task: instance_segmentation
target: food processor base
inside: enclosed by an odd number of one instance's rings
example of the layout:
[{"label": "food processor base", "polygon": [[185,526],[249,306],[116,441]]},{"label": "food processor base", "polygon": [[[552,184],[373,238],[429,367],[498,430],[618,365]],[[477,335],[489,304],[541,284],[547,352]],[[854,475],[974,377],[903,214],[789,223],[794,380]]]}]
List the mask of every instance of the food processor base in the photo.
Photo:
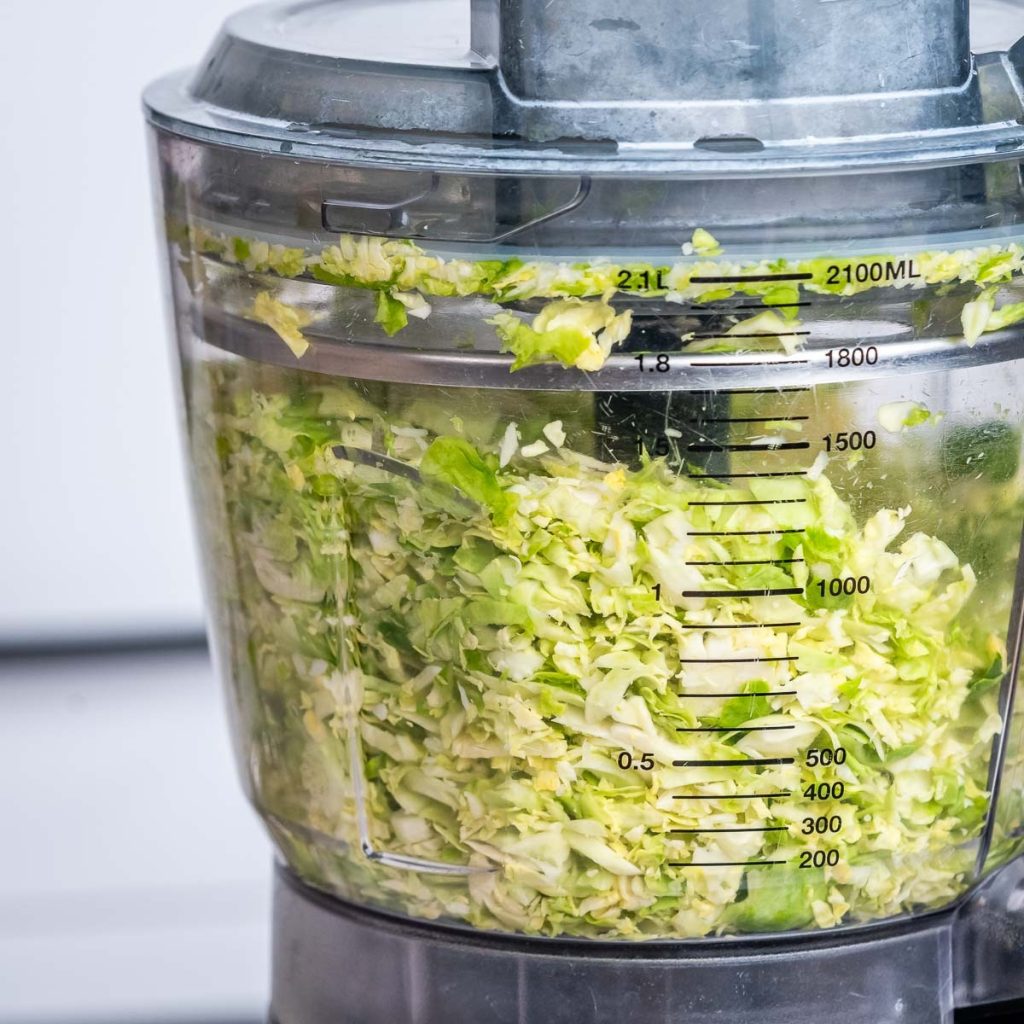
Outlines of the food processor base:
[{"label": "food processor base", "polygon": [[826,1021],[830,1024],[953,1024],[955,1007],[1024,997],[1024,981],[1010,965],[1022,955],[1024,869],[1015,865],[997,875],[959,910],[849,933],[752,940],[717,940],[702,944],[634,944],[530,939],[478,933],[410,921],[360,909],[309,889],[281,866],[275,881],[272,1016],[274,1024],[721,1024],[797,1024]]}]

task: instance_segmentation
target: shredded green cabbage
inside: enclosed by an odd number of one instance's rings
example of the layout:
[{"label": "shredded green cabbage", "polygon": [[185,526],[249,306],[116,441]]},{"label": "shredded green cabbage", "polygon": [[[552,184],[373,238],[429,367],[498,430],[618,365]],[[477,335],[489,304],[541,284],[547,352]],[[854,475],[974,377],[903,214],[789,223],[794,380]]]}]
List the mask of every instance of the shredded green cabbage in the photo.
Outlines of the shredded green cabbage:
[{"label": "shredded green cabbage", "polygon": [[[907,528],[910,509],[882,509],[858,520],[819,467],[808,477],[716,481],[647,456],[632,466],[604,462],[593,449],[594,396],[489,392],[459,399],[393,385],[349,386],[243,362],[202,368],[194,382],[194,439],[220,618],[215,631],[239,700],[253,794],[291,863],[316,887],[411,915],[531,934],[644,939],[836,926],[947,904],[966,889],[989,805],[986,774],[992,739],[1002,727],[997,707],[1004,622],[979,623],[968,613],[976,575],[944,541]],[[338,261],[337,272],[396,283],[391,249],[369,243]],[[843,762],[814,766],[811,751],[841,751]],[[380,469],[358,456],[369,451],[397,461]],[[734,758],[765,762],[739,769],[712,763]]]}]

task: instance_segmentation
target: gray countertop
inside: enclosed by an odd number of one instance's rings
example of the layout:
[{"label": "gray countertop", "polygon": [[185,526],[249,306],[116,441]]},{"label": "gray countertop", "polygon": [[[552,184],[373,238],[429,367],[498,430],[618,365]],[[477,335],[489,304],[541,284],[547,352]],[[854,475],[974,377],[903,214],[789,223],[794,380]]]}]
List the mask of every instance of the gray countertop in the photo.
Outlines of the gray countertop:
[{"label": "gray countertop", "polygon": [[204,652],[185,652],[0,660],[0,962],[0,1024],[158,1022],[258,1020],[265,1012],[268,967],[270,847],[235,778],[220,690]]}]

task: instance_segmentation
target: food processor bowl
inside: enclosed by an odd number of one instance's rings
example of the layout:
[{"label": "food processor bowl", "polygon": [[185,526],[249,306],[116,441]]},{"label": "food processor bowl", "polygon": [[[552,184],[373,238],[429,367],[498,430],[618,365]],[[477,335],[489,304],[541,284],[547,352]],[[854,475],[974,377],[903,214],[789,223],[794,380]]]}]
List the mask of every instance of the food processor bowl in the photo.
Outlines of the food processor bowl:
[{"label": "food processor bowl", "polygon": [[1022,427],[1024,423],[1023,10],[1017,3],[654,1],[637,10],[578,0],[324,0],[263,5],[234,16],[197,70],[158,81],[147,94],[213,646],[227,688],[241,776],[282,857],[275,912],[274,1014],[278,1024],[445,1022],[789,1022],[821,1016],[867,1024],[950,1021],[953,1008],[1019,997],[1022,824],[1022,732],[1015,701],[1024,619]]}]

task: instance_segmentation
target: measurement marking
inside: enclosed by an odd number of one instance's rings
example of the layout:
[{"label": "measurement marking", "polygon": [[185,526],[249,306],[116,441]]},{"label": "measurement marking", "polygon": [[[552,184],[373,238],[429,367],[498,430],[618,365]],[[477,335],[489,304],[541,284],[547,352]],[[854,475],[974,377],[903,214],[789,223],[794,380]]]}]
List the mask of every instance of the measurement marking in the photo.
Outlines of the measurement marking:
[{"label": "measurement marking", "polygon": [[801,626],[805,623],[800,622],[757,623],[725,624],[708,624],[704,625],[700,624],[683,624],[682,628],[689,629],[705,630],[720,629],[743,629],[766,628],[777,629],[797,627]]},{"label": "measurement marking", "polygon": [[757,303],[745,303],[732,306],[694,306],[683,310],[686,316],[727,316],[739,311],[752,310],[758,310],[764,312],[780,309],[805,308],[813,305],[812,301],[799,301],[788,303],[775,303],[768,305]]},{"label": "measurement marking", "polygon": [[795,498],[793,499],[759,499],[728,501],[692,501],[688,503],[692,507],[720,507],[743,506],[753,506],[776,505],[806,503],[808,499],[804,498]]},{"label": "measurement marking", "polygon": [[794,367],[803,365],[812,360],[808,359],[745,359],[741,361],[737,359],[721,359],[714,362],[691,362],[690,367]]},{"label": "measurement marking", "polygon": [[[787,654],[777,657],[682,657],[678,660],[680,665],[766,665],[770,663],[787,662],[797,662],[801,657],[797,654]],[[797,594],[803,594],[803,590],[798,590]],[[687,593],[684,597],[690,597]]]},{"label": "measurement marking", "polygon": [[717,332],[709,333],[695,333],[691,334],[691,340],[704,340],[715,339],[732,340],[753,338],[762,339],[778,339],[782,337],[803,336],[810,336],[811,332],[807,330],[796,330],[784,332],[755,332],[739,334],[733,334]]},{"label": "measurement marking", "polygon": [[791,303],[773,303],[769,305],[754,303],[742,304],[734,308],[745,310],[754,309],[763,310],[771,310],[781,308],[798,308],[809,307],[814,304],[810,301],[800,301]]},{"label": "measurement marking", "polygon": [[752,732],[783,731],[795,729],[795,725],[755,726],[720,727],[677,727],[676,731],[682,733],[700,733],[709,732],[713,733]]},{"label": "measurement marking", "polygon": [[789,826],[761,826],[757,827],[731,827],[699,829],[674,829],[666,831],[665,835],[691,835],[737,833],[753,833],[784,832],[789,830]]},{"label": "measurement marking", "polygon": [[786,442],[779,444],[739,444],[717,443],[692,443],[687,446],[687,451],[703,453],[742,452],[808,450],[811,446],[810,442]]},{"label": "measurement marking", "polygon": [[718,537],[741,536],[771,535],[784,534],[801,534],[805,532],[805,528],[780,528],[778,529],[739,531],[710,531],[690,532],[688,536],[699,537]]},{"label": "measurement marking", "polygon": [[789,387],[766,388],[727,389],[720,392],[723,394],[735,395],[754,394],[766,394],[775,395],[785,393],[805,393],[813,390],[811,386],[787,386]]},{"label": "measurement marking", "polygon": [[[779,588],[756,590],[728,590],[706,591],[682,591],[682,597],[687,598],[766,597],[785,596],[798,596],[804,594],[804,588]],[[764,659],[768,660],[779,660],[777,659]]]},{"label": "measurement marking", "polygon": [[730,423],[769,423],[784,422],[807,421],[810,417],[806,415],[798,415],[794,416],[782,414],[777,416],[763,417],[734,417],[712,418],[693,418],[686,421],[695,424]]},{"label": "measurement marking", "polygon": [[730,474],[716,473],[712,475],[696,473],[687,474],[688,479],[702,480],[717,479],[721,480],[728,479],[756,479],[764,477],[806,477],[809,471],[805,470],[797,471],[780,471],[760,473],[734,473]]},{"label": "measurement marking", "polygon": [[668,866],[679,868],[694,868],[739,867],[779,865],[785,864],[787,861],[774,859],[772,860],[762,860],[727,862],[669,862]]},{"label": "measurement marking", "polygon": [[767,697],[796,695],[797,691],[793,690],[785,691],[786,690],[757,694],[753,694],[746,692],[724,692],[702,693],[689,693],[681,692],[676,695],[682,698],[694,698],[698,699],[715,698],[724,698],[745,697],[762,696]]},{"label": "measurement marking", "polygon": [[685,563],[687,566],[704,567],[752,566],[768,566],[792,564],[803,564],[806,560],[802,558],[783,558],[781,559],[747,561],[689,561]]},{"label": "measurement marking", "polygon": [[749,767],[791,765],[795,763],[795,757],[779,757],[777,758],[758,758],[723,760],[679,760],[673,761],[673,767]]},{"label": "measurement marking", "polygon": [[782,273],[780,274],[766,274],[696,277],[691,277],[691,283],[700,284],[725,284],[755,282],[789,282],[813,280],[813,273]]},{"label": "measurement marking", "polygon": [[762,794],[709,794],[687,795],[673,795],[672,799],[679,800],[705,800],[748,799],[774,799],[787,798],[792,795],[791,791]]}]

